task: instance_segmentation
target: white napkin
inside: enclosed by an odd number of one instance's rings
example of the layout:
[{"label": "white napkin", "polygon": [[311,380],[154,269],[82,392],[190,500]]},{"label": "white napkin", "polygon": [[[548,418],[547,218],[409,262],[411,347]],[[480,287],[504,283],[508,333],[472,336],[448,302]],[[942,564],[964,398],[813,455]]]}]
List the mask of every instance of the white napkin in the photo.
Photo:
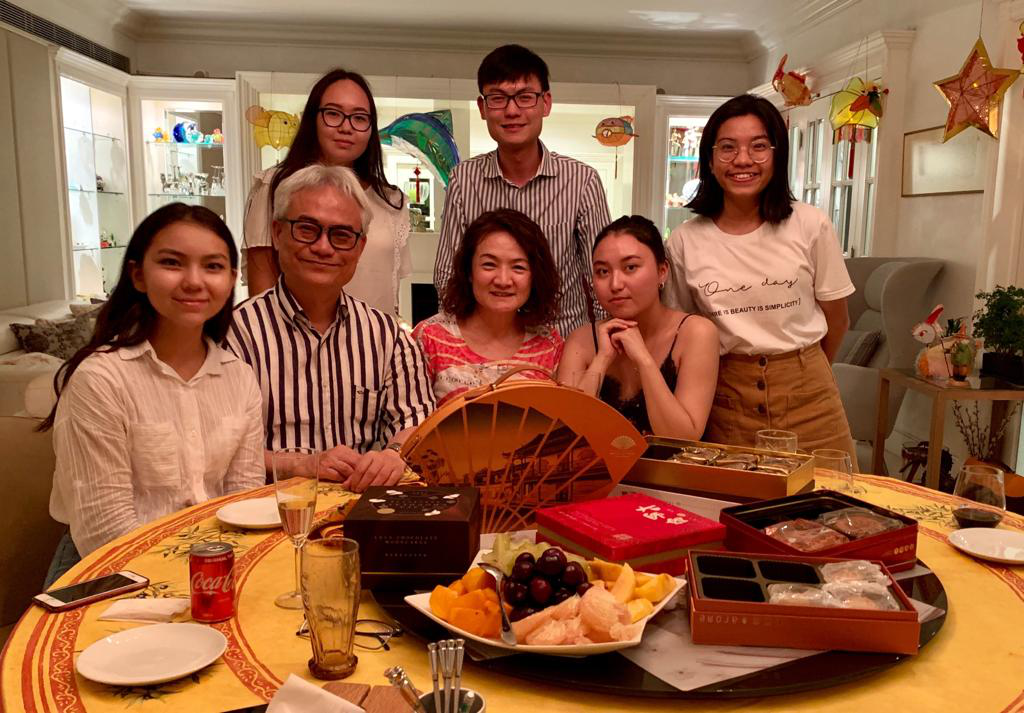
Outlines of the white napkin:
[{"label": "white napkin", "polygon": [[104,612],[98,619],[103,620],[136,621],[154,622],[158,623],[169,622],[177,615],[182,613],[190,607],[190,600],[186,598],[129,598],[115,601]]},{"label": "white napkin", "polygon": [[267,709],[267,713],[365,713],[363,708],[348,701],[302,679],[292,673],[271,700]]}]

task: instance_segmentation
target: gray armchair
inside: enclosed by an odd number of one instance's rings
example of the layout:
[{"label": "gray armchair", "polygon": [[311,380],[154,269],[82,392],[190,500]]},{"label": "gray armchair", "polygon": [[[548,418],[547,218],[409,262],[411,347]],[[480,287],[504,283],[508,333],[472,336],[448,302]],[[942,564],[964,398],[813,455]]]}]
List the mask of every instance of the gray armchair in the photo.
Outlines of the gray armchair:
[{"label": "gray armchair", "polygon": [[[857,448],[857,457],[862,470],[870,463],[876,424],[878,389],[878,370],[882,368],[911,368],[922,345],[911,337],[912,327],[923,319],[934,306],[928,299],[929,288],[943,267],[943,261],[924,258],[884,258],[862,257],[846,259],[846,266],[857,291],[848,298],[851,329],[833,365],[833,371]],[[841,362],[846,357],[852,357],[858,342],[862,345],[870,342],[876,331],[881,338],[863,366]],[[886,437],[891,433],[906,389],[893,386],[890,391]]]}]

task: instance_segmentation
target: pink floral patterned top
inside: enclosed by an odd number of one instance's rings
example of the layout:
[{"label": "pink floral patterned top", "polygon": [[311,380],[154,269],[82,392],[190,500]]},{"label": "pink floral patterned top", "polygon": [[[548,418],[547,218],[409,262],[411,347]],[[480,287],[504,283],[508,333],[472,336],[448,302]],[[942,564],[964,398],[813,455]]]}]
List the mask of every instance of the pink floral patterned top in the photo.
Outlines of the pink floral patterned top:
[{"label": "pink floral patterned top", "polygon": [[412,335],[423,351],[438,406],[469,389],[492,383],[505,372],[516,367],[536,365],[542,369],[521,372],[510,378],[543,379],[555,371],[563,351],[564,340],[553,326],[528,329],[523,342],[518,351],[508,359],[494,360],[488,359],[474,352],[463,338],[455,318],[446,314],[438,314],[421,322],[414,328]]}]

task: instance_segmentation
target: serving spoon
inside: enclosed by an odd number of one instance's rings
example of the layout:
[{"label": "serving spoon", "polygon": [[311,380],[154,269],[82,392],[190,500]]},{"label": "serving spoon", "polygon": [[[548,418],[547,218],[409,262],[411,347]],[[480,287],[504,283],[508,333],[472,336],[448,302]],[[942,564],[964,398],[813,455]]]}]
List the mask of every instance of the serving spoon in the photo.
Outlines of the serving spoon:
[{"label": "serving spoon", "polygon": [[477,565],[486,572],[490,574],[495,578],[498,601],[501,618],[501,638],[504,643],[512,646],[517,645],[517,638],[511,627],[511,623],[504,605],[504,601],[502,589],[502,581],[505,575],[500,569],[490,564],[481,562]]}]

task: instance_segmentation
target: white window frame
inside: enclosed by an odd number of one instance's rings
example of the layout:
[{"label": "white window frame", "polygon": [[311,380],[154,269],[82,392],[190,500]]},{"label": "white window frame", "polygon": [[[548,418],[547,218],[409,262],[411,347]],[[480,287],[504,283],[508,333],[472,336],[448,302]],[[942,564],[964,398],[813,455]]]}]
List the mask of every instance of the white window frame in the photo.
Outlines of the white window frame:
[{"label": "white window frame", "polygon": [[[874,205],[868,206],[867,201],[869,192],[867,188],[868,161],[877,144],[877,129],[870,142],[861,142],[855,145],[853,178],[837,177],[836,172],[840,147],[848,144],[833,144],[831,124],[828,119],[829,101],[819,100],[808,106],[794,108],[788,111],[790,137],[799,136],[799,145],[791,145],[790,177],[796,179],[792,187],[799,200],[816,205],[832,220],[834,204],[837,194],[842,196],[841,189],[846,188],[847,204],[844,208],[849,211],[848,225],[834,224],[845,258],[866,255],[870,235],[869,221],[873,220]],[[871,177],[871,185],[875,183],[875,176]]]}]

